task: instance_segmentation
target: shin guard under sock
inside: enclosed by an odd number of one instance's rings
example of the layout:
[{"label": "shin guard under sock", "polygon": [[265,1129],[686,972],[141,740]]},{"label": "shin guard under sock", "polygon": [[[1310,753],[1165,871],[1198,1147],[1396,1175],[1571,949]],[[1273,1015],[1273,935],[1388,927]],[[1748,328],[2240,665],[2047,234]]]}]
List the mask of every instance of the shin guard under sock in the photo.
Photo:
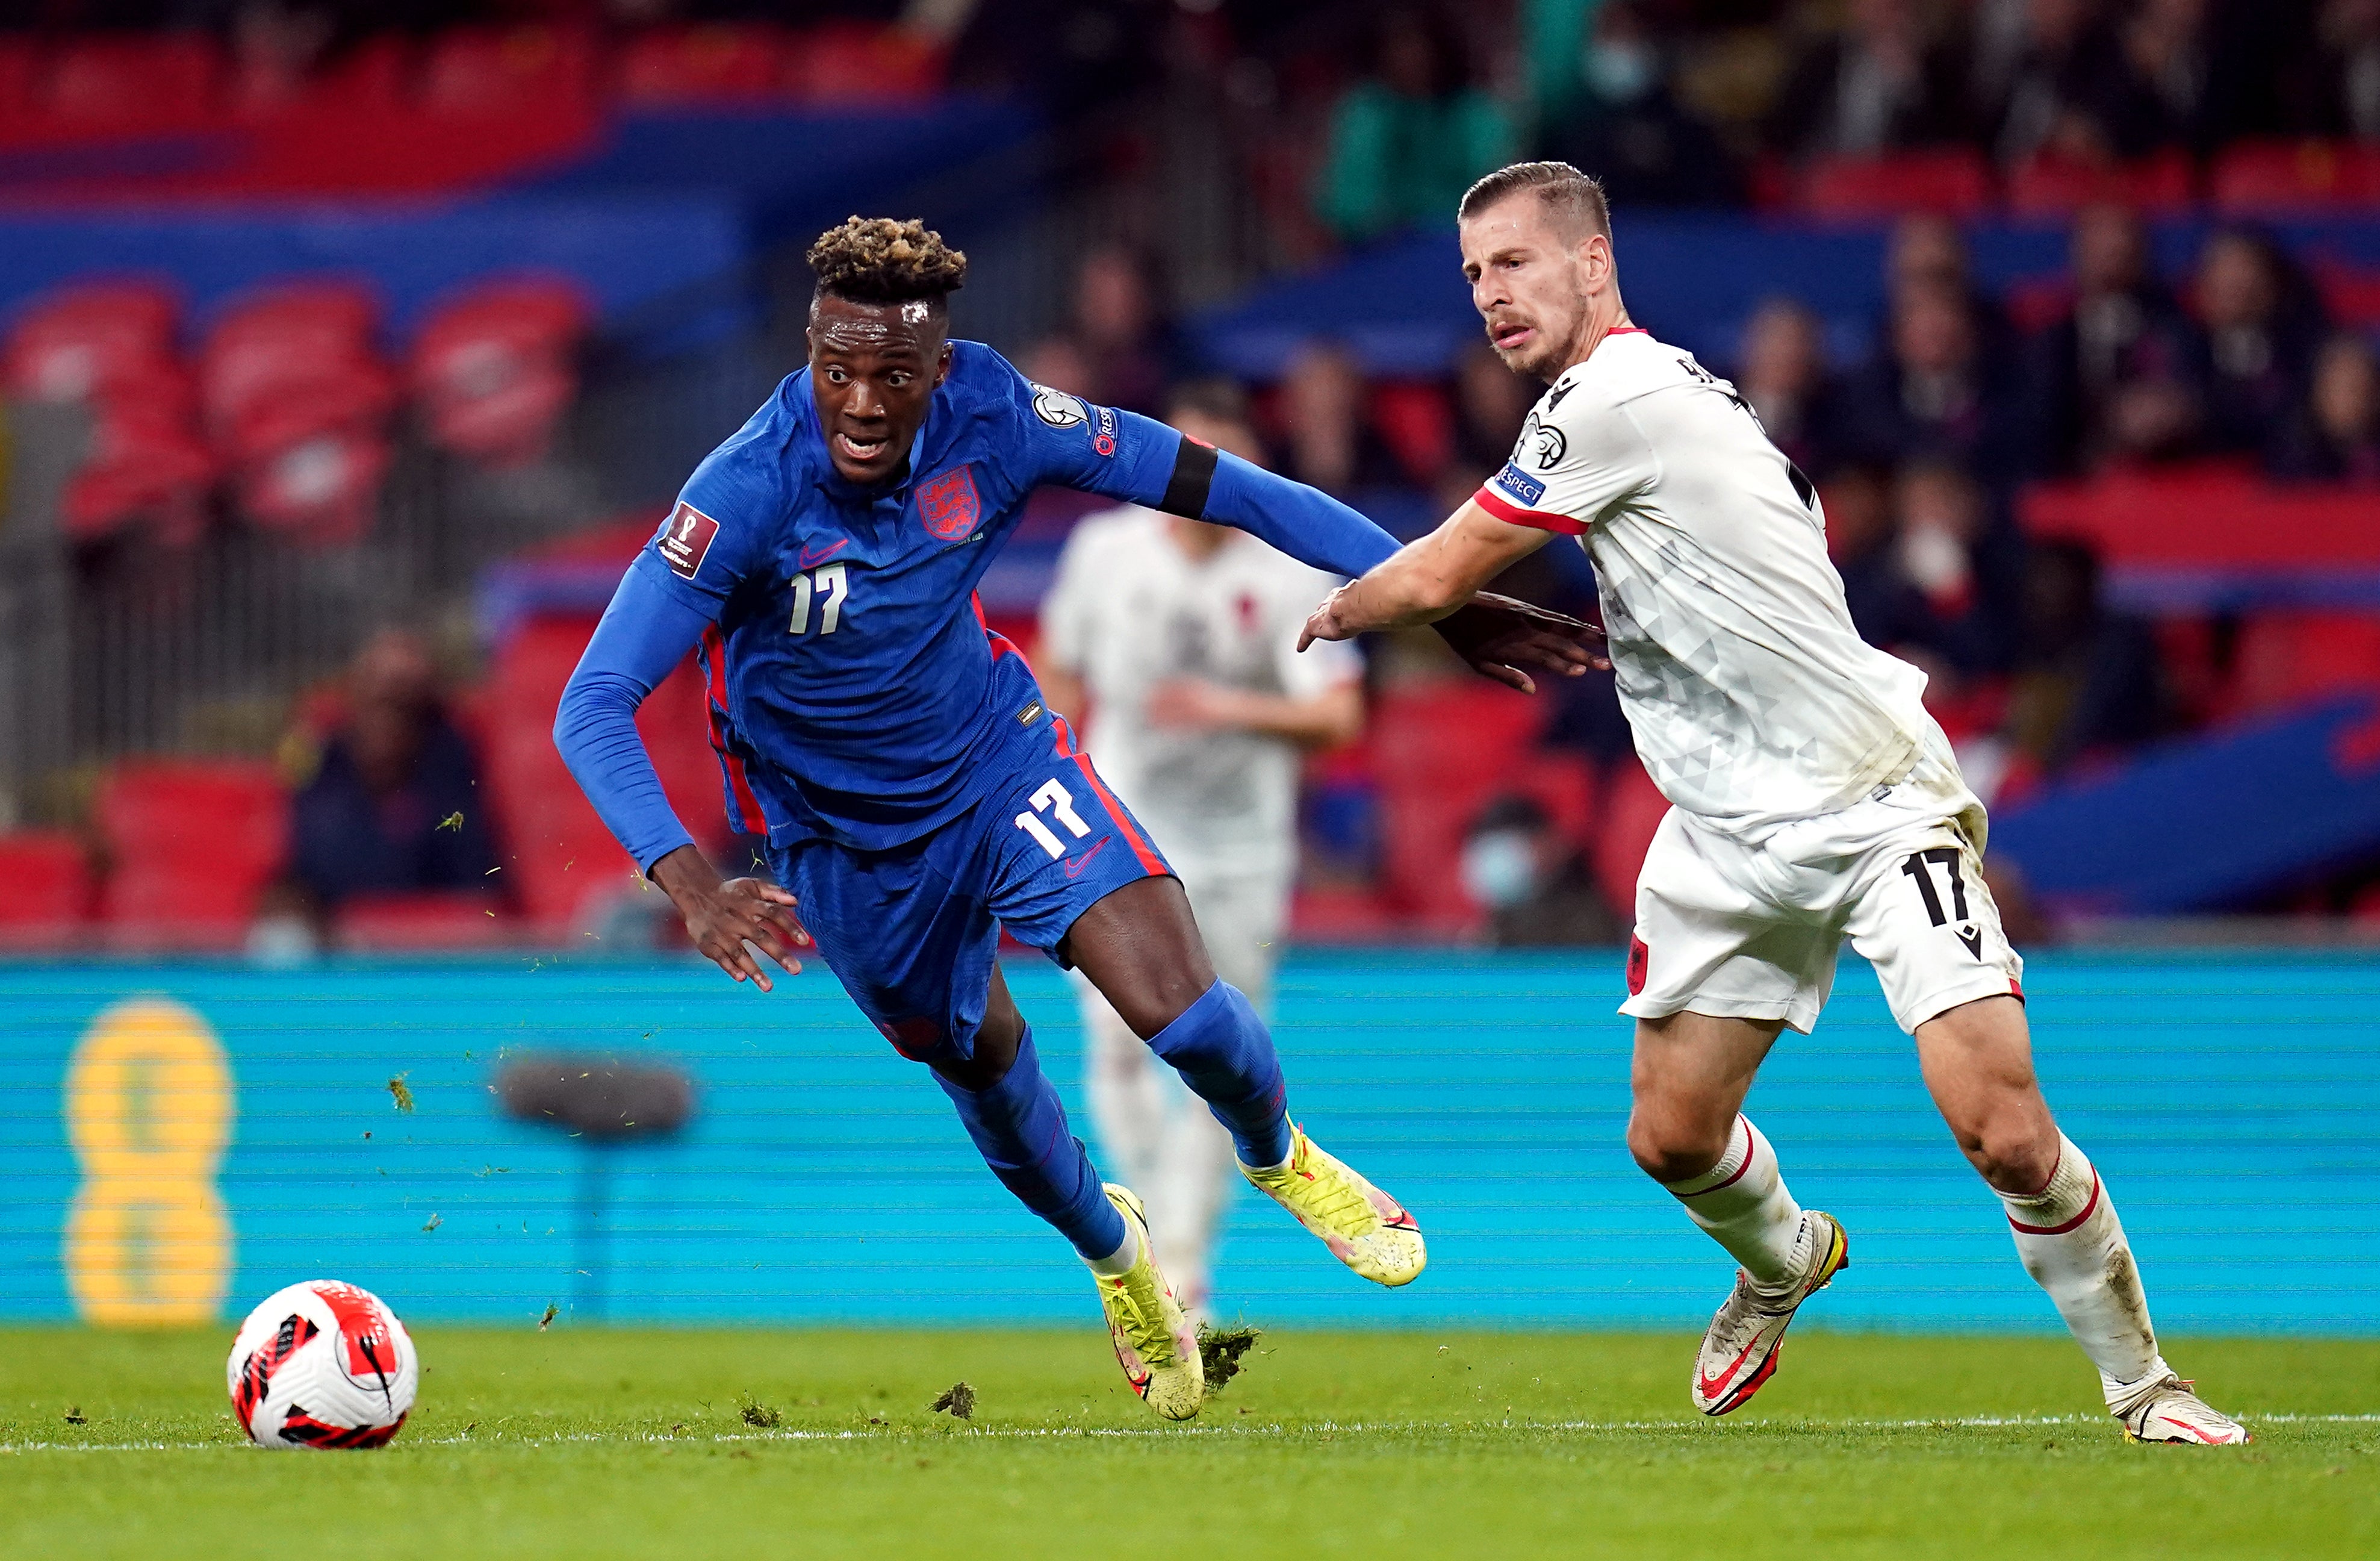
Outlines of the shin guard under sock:
[{"label": "shin guard under sock", "polygon": [[1269,1031],[1243,993],[1220,979],[1147,1044],[1174,1068],[1231,1133],[1241,1163],[1255,1167],[1275,1166],[1290,1158],[1291,1134],[1286,1114],[1284,1079]]},{"label": "shin guard under sock", "polygon": [[1695,1223],[1728,1250],[1755,1285],[1771,1287],[1789,1284],[1801,1275],[1803,1259],[1799,1250],[1803,1213],[1783,1183],[1773,1148],[1748,1118],[1739,1116],[1730,1131],[1729,1149],[1717,1165],[1699,1177],[1663,1185],[1682,1204]]},{"label": "shin guard under sock", "polygon": [[990,1168],[1025,1205],[1064,1234],[1086,1259],[1105,1259],[1124,1246],[1123,1219],[1108,1201],[1083,1145],[1069,1131],[1065,1114],[1054,1089],[1039,1067],[1029,1028],[1021,1038],[1014,1061],[1003,1078],[984,1090],[965,1090],[936,1072],[936,1081],[953,1102],[965,1127]]},{"label": "shin guard under sock", "polygon": [[2099,1370],[2110,1403],[2121,1396],[2120,1390],[2163,1371],[2142,1283],[2114,1205],[2090,1160],[2061,1134],[2059,1159],[2047,1186],[2033,1195],[2001,1193],[2021,1262],[2030,1275],[2048,1293],[2082,1349]]}]

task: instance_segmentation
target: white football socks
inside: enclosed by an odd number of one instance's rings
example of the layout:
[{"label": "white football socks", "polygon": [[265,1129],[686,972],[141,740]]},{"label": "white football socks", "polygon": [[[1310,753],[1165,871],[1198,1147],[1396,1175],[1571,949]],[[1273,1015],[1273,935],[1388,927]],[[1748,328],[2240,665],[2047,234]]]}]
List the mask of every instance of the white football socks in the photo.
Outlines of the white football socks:
[{"label": "white football socks", "polygon": [[2094,1166],[2079,1148],[2061,1135],[2059,1159],[2047,1187],[2032,1195],[1999,1194],[2007,1211],[2018,1253],[2026,1271],[2048,1293],[2082,1349],[2099,1370],[2109,1405],[2136,1396],[2142,1383],[2164,1376],[2168,1370],[2159,1356],[2140,1276],[2116,1211]]},{"label": "white football socks", "polygon": [[1730,1132],[1730,1147],[1718,1163],[1702,1176],[1663,1186],[1684,1205],[1692,1219],[1735,1258],[1755,1285],[1765,1288],[1785,1288],[1801,1276],[1805,1262],[1799,1250],[1803,1221],[1803,1212],[1784,1185],[1773,1148],[1748,1118],[1739,1116]]},{"label": "white football socks", "polygon": [[1127,1218],[1124,1238],[1116,1251],[1101,1259],[1083,1259],[1095,1274],[1106,1277],[1116,1277],[1127,1273],[1138,1262],[1141,1252],[1141,1239],[1137,1226]]}]

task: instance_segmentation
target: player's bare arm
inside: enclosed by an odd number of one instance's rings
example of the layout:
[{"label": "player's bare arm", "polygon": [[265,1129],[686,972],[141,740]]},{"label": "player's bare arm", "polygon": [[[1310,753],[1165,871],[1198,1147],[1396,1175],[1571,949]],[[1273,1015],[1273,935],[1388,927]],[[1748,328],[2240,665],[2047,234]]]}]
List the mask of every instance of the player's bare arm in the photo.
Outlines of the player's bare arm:
[{"label": "player's bare arm", "polygon": [[1318,640],[1342,640],[1362,633],[1430,624],[1476,671],[1524,692],[1536,692],[1528,666],[1571,677],[1610,665],[1600,652],[1601,629],[1557,613],[1481,591],[1498,574],[1545,543],[1552,533],[1503,521],[1469,501],[1435,531],[1407,546],[1366,575],[1334,592],[1312,615],[1300,640],[1301,650]]}]

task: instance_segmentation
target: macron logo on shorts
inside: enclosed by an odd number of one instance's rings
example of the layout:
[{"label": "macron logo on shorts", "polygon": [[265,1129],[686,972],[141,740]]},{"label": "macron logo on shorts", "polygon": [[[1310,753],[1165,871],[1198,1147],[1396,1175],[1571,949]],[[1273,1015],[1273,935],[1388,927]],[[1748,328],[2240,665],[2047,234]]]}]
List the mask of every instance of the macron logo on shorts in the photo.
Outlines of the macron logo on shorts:
[{"label": "macron logo on shorts", "polygon": [[1494,479],[1494,486],[1511,495],[1525,507],[1536,508],[1542,501],[1546,493],[1545,485],[1524,472],[1514,464],[1508,462]]},{"label": "macron logo on shorts", "polygon": [[689,581],[695,579],[720,528],[716,520],[681,501],[674,508],[658,541],[659,552],[674,573]]}]

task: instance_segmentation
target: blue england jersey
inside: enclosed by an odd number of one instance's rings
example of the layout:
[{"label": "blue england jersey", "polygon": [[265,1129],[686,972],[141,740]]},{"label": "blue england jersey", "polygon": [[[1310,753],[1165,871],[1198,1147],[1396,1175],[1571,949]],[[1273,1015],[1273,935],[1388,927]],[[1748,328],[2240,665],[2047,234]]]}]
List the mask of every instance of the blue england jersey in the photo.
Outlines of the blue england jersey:
[{"label": "blue england jersey", "polygon": [[634,726],[634,708],[698,641],[733,822],[781,847],[814,838],[876,852],[917,840],[965,811],[1039,741],[1040,692],[1020,654],[987,628],[972,596],[1034,487],[1060,485],[1242,528],[1313,566],[1357,575],[1393,554],[1396,541],[1341,503],[1146,420],[1031,384],[988,346],[958,341],[900,476],[876,489],[851,485],[833,470],[806,370],[789,376],[746,425],[697,468],[667,519],[630,568],[561,701],[555,740],[593,804],[642,869],[690,839],[668,807]]},{"label": "blue england jersey", "polygon": [[1031,384],[988,346],[959,341],[900,476],[878,489],[853,486],[832,468],[807,372],[791,374],[744,427],[697,468],[672,513],[635,562],[613,612],[634,596],[661,592],[707,619],[700,648],[734,822],[781,845],[819,836],[863,850],[883,850],[923,836],[967,809],[1028,741],[1042,710],[1039,690],[1020,654],[986,628],[972,595],[1035,487],[1050,483],[1192,515],[1245,509],[1244,523],[1305,556],[1330,555],[1342,572],[1358,571],[1393,552],[1394,541],[1332,501],[1184,439],[1170,427]]}]

